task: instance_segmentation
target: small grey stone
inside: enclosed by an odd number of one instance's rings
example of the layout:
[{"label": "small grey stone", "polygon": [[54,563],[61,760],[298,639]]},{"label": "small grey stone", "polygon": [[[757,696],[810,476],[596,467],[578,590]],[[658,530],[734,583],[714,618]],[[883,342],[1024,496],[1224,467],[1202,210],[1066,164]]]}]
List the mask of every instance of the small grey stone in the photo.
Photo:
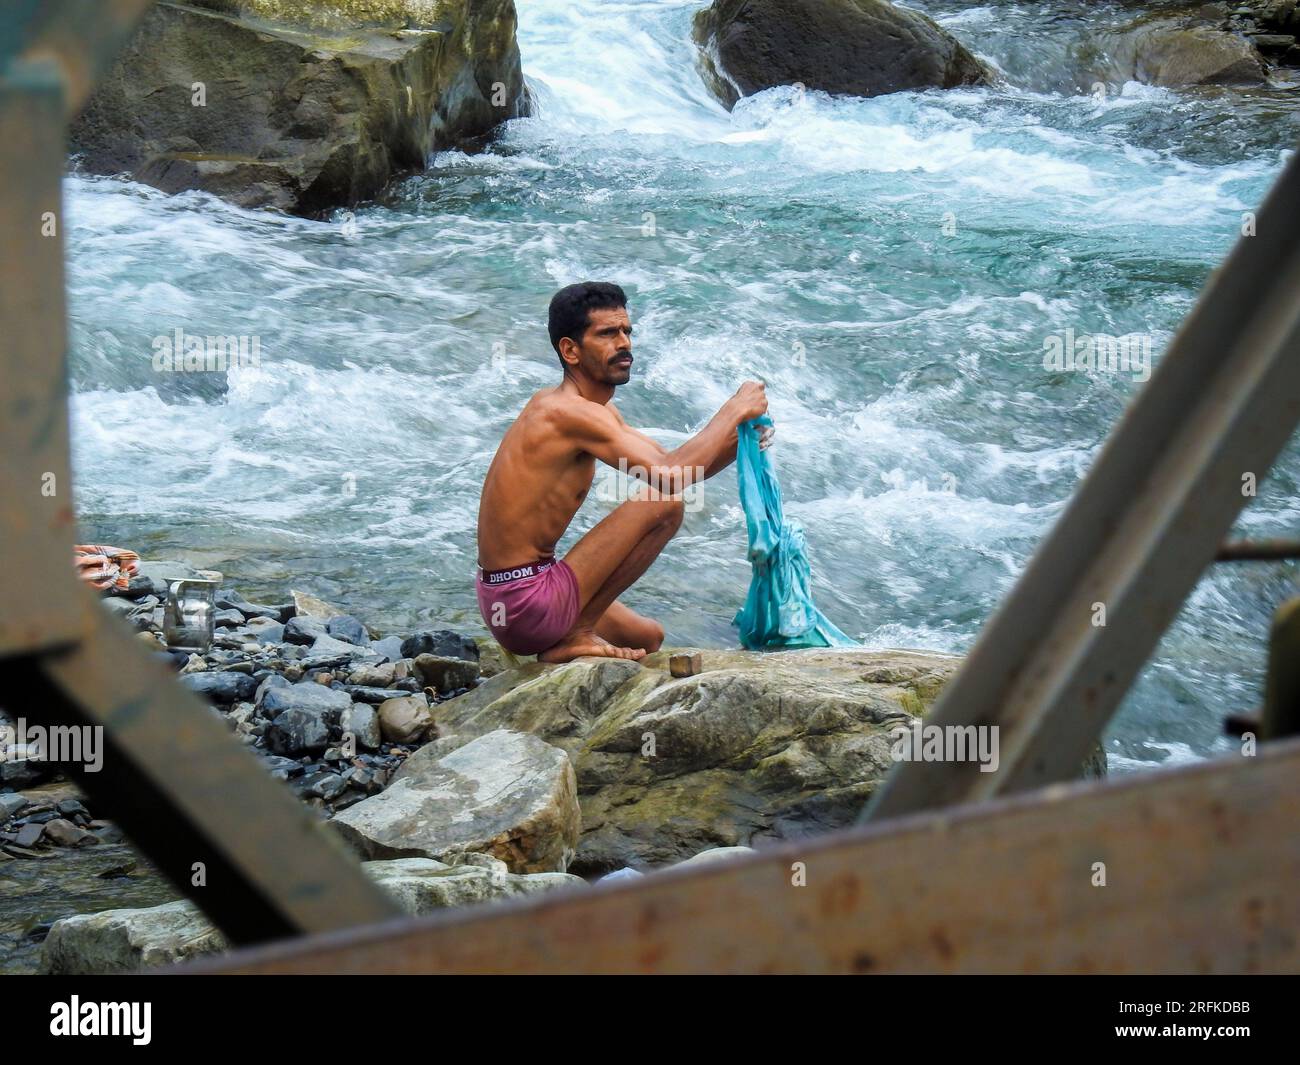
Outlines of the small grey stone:
[{"label": "small grey stone", "polygon": [[478,679],[479,671],[478,663],[460,658],[425,653],[417,656],[414,661],[414,667],[417,675],[425,686],[434,688],[439,694],[446,694],[464,688],[473,686]]},{"label": "small grey stone", "polygon": [[283,642],[298,645],[309,646],[319,638],[326,635],[326,629],[324,621],[310,617],[293,617],[284,625]]},{"label": "small grey stone", "polygon": [[324,714],[331,724],[337,723],[340,714],[352,706],[352,698],[345,692],[341,692],[307,679],[296,684],[269,687],[263,694],[261,708],[264,715],[273,716],[289,709],[308,709]]},{"label": "small grey stone", "polygon": [[238,700],[247,701],[252,699],[257,689],[257,685],[252,676],[244,673],[224,670],[188,674],[180,677],[181,684],[221,705],[227,705]]},{"label": "small grey stone", "polygon": [[449,630],[434,630],[417,633],[404,640],[401,645],[401,657],[413,659],[422,654],[428,654],[460,658],[475,662],[479,661],[479,650],[476,643],[470,638]]},{"label": "small grey stone", "polygon": [[323,798],[328,801],[340,795],[347,787],[347,783],[341,775],[327,770],[321,770],[305,776],[301,782],[302,789],[305,793]]},{"label": "small grey stone", "polygon": [[14,793],[0,794],[0,824],[13,817],[29,805],[29,801],[24,796]]},{"label": "small grey stone", "polygon": [[279,674],[270,674],[259,683],[253,702],[260,707],[263,703],[266,692],[273,688],[290,687],[292,682]]},{"label": "small grey stone", "polygon": [[14,841],[18,846],[27,847],[34,846],[41,838],[45,830],[45,825],[36,823],[29,823],[22,826],[18,831]]},{"label": "small grey stone", "polygon": [[401,650],[403,641],[400,637],[391,636],[371,643],[371,649],[379,653],[385,661],[394,662],[402,658]]},{"label": "small grey stone", "polygon": [[336,639],[359,646],[366,646],[370,643],[369,636],[362,622],[354,616],[345,614],[329,618],[326,623],[326,632]]},{"label": "small grey stone", "polygon": [[45,838],[60,846],[81,846],[97,844],[99,840],[94,834],[79,828],[71,822],[60,817],[49,822],[45,826]]},{"label": "small grey stone", "polygon": [[379,748],[382,738],[378,714],[374,707],[364,702],[354,702],[341,716],[340,725],[344,733],[355,736],[358,746],[373,750]]}]

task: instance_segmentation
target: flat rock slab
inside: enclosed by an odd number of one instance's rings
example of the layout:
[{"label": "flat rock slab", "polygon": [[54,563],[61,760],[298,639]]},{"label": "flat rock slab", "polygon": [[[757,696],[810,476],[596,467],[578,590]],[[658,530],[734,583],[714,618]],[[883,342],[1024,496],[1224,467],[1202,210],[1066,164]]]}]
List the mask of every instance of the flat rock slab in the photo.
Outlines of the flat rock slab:
[{"label": "flat rock slab", "polygon": [[[643,868],[672,864],[707,849],[806,836],[851,824],[893,763],[891,732],[921,716],[959,665],[960,658],[931,652],[817,649],[761,653],[736,650],[664,649],[639,663],[613,659],[583,659],[557,666],[535,663],[493,675],[473,691],[436,706],[441,737],[412,758],[435,758],[494,729],[529,732],[569,752],[576,772],[582,810],[582,833],[572,871],[588,876],[628,866]],[[669,676],[670,657],[682,652],[700,655],[700,673],[682,679]]]},{"label": "flat rock slab", "polygon": [[[226,950],[226,942],[194,905],[184,900],[155,907],[114,910],[56,920],[42,947],[41,972],[52,974],[129,973],[141,968],[175,963]],[[586,885],[579,877],[561,873],[511,875],[503,862],[486,855],[466,855],[463,864],[451,865],[423,858],[363,863],[362,867],[396,902],[405,913],[416,916],[442,909]]]},{"label": "flat rock slab", "polygon": [[485,853],[504,861],[512,873],[566,872],[578,839],[580,815],[574,771],[565,752],[535,736],[516,731],[492,730],[447,754],[432,744],[410,756],[386,790],[337,814],[330,823],[365,857],[374,859],[422,856],[441,860],[469,852]]}]

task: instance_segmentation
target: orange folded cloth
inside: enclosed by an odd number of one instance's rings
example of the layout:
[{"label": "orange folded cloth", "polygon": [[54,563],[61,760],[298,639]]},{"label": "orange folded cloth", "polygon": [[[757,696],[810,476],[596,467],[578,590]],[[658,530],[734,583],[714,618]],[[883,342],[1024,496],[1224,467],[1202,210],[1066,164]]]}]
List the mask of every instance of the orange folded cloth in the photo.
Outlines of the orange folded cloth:
[{"label": "orange folded cloth", "polygon": [[112,587],[123,591],[128,587],[130,576],[137,572],[138,553],[129,550],[105,545],[76,545],[74,562],[79,576],[96,588],[102,590]]}]

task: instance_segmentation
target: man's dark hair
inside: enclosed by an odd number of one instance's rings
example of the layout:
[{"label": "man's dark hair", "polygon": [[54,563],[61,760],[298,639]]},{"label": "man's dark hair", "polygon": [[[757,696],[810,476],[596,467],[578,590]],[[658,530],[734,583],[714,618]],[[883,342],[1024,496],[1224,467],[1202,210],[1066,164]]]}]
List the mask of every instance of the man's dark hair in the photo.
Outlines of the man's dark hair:
[{"label": "man's dark hair", "polygon": [[[559,356],[559,340],[566,336],[580,344],[583,336],[590,324],[590,310],[625,308],[627,303],[625,291],[615,283],[587,281],[563,287],[552,297],[549,307],[548,326],[551,343]],[[561,365],[565,365],[561,356]]]}]

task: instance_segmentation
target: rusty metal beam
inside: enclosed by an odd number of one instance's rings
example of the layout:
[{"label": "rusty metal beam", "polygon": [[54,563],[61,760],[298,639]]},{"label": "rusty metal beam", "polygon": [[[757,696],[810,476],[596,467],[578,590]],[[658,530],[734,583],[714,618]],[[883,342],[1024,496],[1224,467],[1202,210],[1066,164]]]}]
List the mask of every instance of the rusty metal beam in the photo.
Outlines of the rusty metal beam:
[{"label": "rusty metal beam", "polygon": [[1068,784],[978,805],[920,814],[768,849],[726,863],[660,872],[630,884],[612,884],[241,951],[169,972],[268,973],[1088,973],[1300,972],[1300,835],[1293,830],[1299,813],[1300,740],[1262,747],[1260,753],[1104,782]]},{"label": "rusty metal beam", "polygon": [[1256,236],[1243,238],[1209,283],[1150,380],[1109,437],[1089,474],[1000,607],[925,721],[940,727],[971,725],[998,729],[1001,762],[996,772],[984,773],[976,761],[908,761],[895,766],[863,815],[870,820],[1044,786],[1073,775],[1208,564],[1234,520],[1300,421],[1300,217],[1300,159],[1292,158],[1259,212]]}]

